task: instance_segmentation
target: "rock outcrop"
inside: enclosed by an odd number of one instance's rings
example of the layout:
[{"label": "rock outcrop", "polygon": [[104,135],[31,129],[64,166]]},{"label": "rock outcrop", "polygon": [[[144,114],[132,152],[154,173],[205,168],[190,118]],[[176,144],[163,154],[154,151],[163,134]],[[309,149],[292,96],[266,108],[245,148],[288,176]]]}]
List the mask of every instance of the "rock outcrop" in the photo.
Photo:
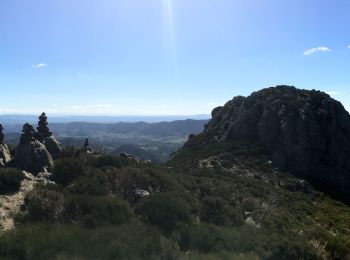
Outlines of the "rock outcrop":
[{"label": "rock outcrop", "polygon": [[54,163],[52,157],[46,148],[44,144],[35,139],[35,134],[33,126],[27,123],[23,127],[22,134],[20,139],[20,143],[18,145],[15,150],[15,162],[18,167],[22,169],[30,172],[36,174],[43,171],[46,167],[49,170],[53,168]]},{"label": "rock outcrop", "polygon": [[12,159],[10,151],[6,143],[5,142],[3,130],[5,129],[3,127],[0,123],[0,167],[5,167]]},{"label": "rock outcrop", "polygon": [[262,156],[267,160],[271,160],[273,167],[290,172],[299,177],[306,179],[312,184],[316,184],[331,190],[335,190],[345,196],[350,196],[350,115],[339,102],[333,99],[325,93],[314,90],[302,90],[288,86],[277,86],[256,92],[247,97],[238,96],[234,98],[222,107],[215,108],[212,113],[212,119],[207,125],[203,133],[190,139],[184,149],[193,143],[205,145],[218,144],[232,145],[239,143],[262,147]]},{"label": "rock outcrop", "polygon": [[4,167],[10,163],[12,159],[10,151],[8,147],[5,143],[1,143],[3,144],[0,144],[0,167]]},{"label": "rock outcrop", "polygon": [[48,151],[51,155],[53,159],[56,159],[60,157],[62,153],[62,146],[60,142],[55,138],[56,137],[52,135],[44,138],[43,143]]},{"label": "rock outcrop", "polygon": [[62,146],[55,137],[49,129],[48,126],[47,117],[45,113],[43,112],[39,117],[37,131],[35,134],[37,140],[44,144],[46,148],[53,158],[54,159],[56,159],[60,157],[62,152]]}]

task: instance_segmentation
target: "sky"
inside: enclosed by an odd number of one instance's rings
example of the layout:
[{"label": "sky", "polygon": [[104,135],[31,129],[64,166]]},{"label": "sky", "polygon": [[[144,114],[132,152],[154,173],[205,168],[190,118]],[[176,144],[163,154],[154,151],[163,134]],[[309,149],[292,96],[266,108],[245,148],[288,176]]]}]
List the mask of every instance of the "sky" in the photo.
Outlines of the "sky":
[{"label": "sky", "polygon": [[263,88],[282,84],[293,85],[299,88],[323,90],[341,102],[350,112],[350,0],[344,0],[146,0],[5,0],[0,2],[0,89],[1,93],[0,114],[34,114],[45,111],[50,115],[181,115],[209,114],[213,108],[223,104],[237,95],[246,95]]}]

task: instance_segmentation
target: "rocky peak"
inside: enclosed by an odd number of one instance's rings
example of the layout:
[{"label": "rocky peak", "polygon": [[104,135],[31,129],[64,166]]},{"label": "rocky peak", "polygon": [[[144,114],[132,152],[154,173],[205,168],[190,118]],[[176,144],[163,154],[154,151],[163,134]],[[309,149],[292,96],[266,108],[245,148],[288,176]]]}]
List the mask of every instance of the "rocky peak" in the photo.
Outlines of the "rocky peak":
[{"label": "rocky peak", "polygon": [[0,167],[5,167],[12,159],[10,151],[5,141],[3,130],[4,130],[4,128],[1,123],[0,126]]},{"label": "rocky peak", "polygon": [[44,144],[46,148],[53,158],[54,159],[56,159],[60,157],[62,152],[62,146],[60,142],[58,142],[58,141],[50,130],[48,126],[47,115],[43,112],[39,117],[37,132],[35,133],[37,140]]},{"label": "rocky peak", "polygon": [[61,156],[62,150],[62,146],[52,134],[48,127],[47,117],[45,113],[42,113],[39,118],[37,130],[39,131],[35,133],[34,127],[28,123],[24,124],[19,144],[16,148],[15,155],[15,162],[18,167],[36,174],[46,169],[52,169],[54,164],[53,160]]},{"label": "rocky peak", "polygon": [[34,129],[32,125],[28,123],[26,123],[23,125],[22,134],[20,138],[20,144],[25,145],[35,140],[35,133]]},{"label": "rocky peak", "polygon": [[45,113],[43,112],[39,117],[38,125],[37,130],[38,139],[41,141],[42,141],[46,138],[52,136],[52,131],[51,133],[48,127],[47,117]]},{"label": "rocky peak", "polygon": [[0,126],[0,144],[3,144],[4,142],[4,132],[3,134],[4,129],[1,123]]},{"label": "rocky peak", "polygon": [[278,86],[261,90],[246,97],[239,96],[234,98],[222,107],[215,108],[212,113],[212,118],[206,127],[203,133],[189,141],[184,149],[192,143],[219,144],[228,144],[243,143],[262,147],[262,156],[266,159],[271,160],[274,167],[288,171],[313,183],[338,190],[343,194],[350,194],[350,115],[339,102],[333,99],[325,93],[314,90],[303,90],[288,86]]},{"label": "rocky peak", "polygon": [[51,169],[54,163],[51,155],[46,148],[45,145],[40,142],[35,137],[36,135],[33,126],[26,122],[23,127],[22,134],[20,138],[20,141],[15,150],[15,162],[18,167],[24,170],[26,170],[36,174],[44,170],[45,167]]}]

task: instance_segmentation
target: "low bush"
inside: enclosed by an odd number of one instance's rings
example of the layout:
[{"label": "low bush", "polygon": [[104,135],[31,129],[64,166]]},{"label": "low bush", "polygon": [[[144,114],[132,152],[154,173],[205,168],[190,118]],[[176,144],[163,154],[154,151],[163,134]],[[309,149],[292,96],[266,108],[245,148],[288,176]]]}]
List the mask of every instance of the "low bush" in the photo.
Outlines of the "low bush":
[{"label": "low bush", "polygon": [[23,222],[50,222],[52,223],[60,221],[64,210],[64,195],[56,185],[36,185],[32,191],[28,193],[25,199],[25,203],[24,208],[25,209],[24,213],[17,216],[18,221]]},{"label": "low bush", "polygon": [[202,221],[213,223],[217,225],[232,225],[237,226],[242,224],[244,220],[243,217],[243,213],[240,207],[230,205],[220,197],[205,197],[201,202],[200,216]]},{"label": "low bush", "polygon": [[53,180],[57,183],[66,186],[68,185],[76,179],[80,177],[85,175],[86,171],[82,160],[78,158],[63,158],[61,159],[56,161],[55,166],[53,173]]},{"label": "low bush", "polygon": [[173,193],[161,193],[150,196],[151,197],[141,201],[136,210],[143,220],[153,225],[160,227],[166,234],[170,234],[176,229],[182,226],[191,222],[191,217],[190,210],[185,200]]},{"label": "low bush", "polygon": [[85,195],[72,195],[67,198],[65,205],[65,217],[64,215],[65,222],[78,223],[86,227],[90,228],[100,226],[118,225],[120,224],[127,223],[131,219],[132,215],[132,211],[128,204],[124,201],[117,198],[108,196],[100,197]]},{"label": "low bush", "polygon": [[0,168],[0,194],[5,194],[18,191],[21,185],[21,181],[25,178],[24,177],[23,173],[19,170],[13,168],[9,168],[5,169],[6,168]]},{"label": "low bush", "polygon": [[124,225],[111,227],[88,229],[76,226],[68,225],[58,227],[53,225],[39,224],[20,227],[0,237],[0,258],[12,260],[19,259],[35,260],[58,259],[166,259],[173,260],[178,259],[181,253],[175,244],[161,235],[158,231],[153,228],[143,225],[138,222],[134,222]]},{"label": "low bush", "polygon": [[107,173],[101,170],[93,168],[93,169],[89,170],[88,174],[75,180],[69,188],[68,186],[68,190],[73,193],[84,194],[86,194],[98,196],[106,195],[110,193],[112,188],[111,187],[112,179],[115,174]]}]

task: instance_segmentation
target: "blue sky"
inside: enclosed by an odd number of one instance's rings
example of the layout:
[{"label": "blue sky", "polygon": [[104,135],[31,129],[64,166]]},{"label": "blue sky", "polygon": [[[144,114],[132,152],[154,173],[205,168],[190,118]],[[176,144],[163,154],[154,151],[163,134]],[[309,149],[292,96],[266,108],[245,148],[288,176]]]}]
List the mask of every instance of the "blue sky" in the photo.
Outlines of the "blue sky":
[{"label": "blue sky", "polygon": [[350,111],[350,0],[317,1],[311,0],[125,0],[12,0],[0,2],[0,87],[1,91],[0,114],[11,113],[31,114],[46,111],[50,114],[122,115],[205,114],[237,95],[247,95],[262,88],[279,84],[287,84],[308,89],[319,89],[330,93]]}]

